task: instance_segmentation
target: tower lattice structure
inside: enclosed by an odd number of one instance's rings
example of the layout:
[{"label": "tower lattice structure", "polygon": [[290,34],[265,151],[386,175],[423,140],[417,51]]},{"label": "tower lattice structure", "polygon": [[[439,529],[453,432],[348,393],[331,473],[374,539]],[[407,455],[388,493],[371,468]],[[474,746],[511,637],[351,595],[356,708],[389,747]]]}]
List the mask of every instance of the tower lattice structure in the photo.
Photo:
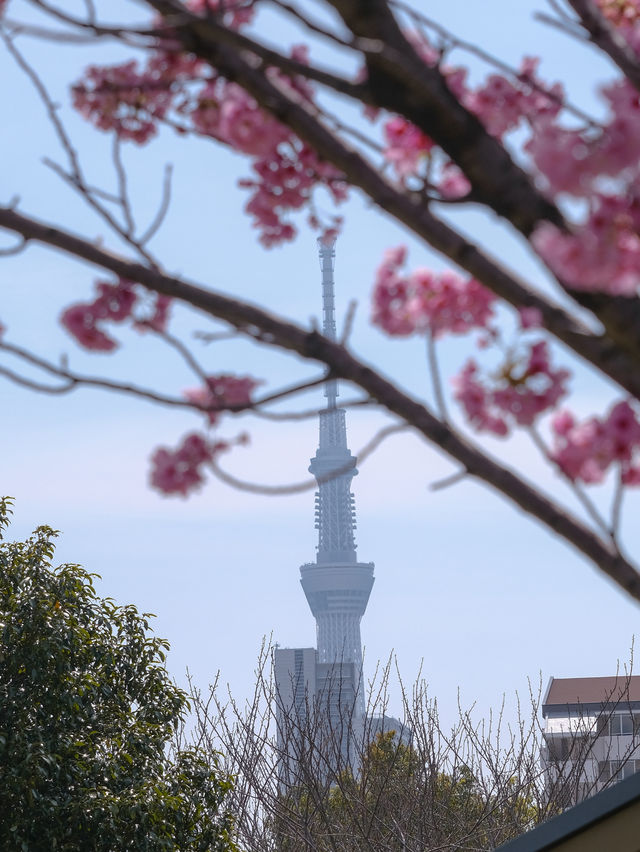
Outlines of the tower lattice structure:
[{"label": "tower lattice structure", "polygon": [[[337,380],[328,380],[323,388],[327,406],[319,413],[319,446],[309,468],[319,484],[316,494],[316,527],[318,531],[317,561],[301,566],[301,583],[317,626],[317,661],[322,664],[353,664],[358,683],[357,713],[364,715],[364,692],[362,686],[362,649],[360,627],[374,581],[374,563],[358,563],[355,539],[355,503],[351,488],[353,477],[357,475],[356,460],[347,446],[346,411],[337,406],[338,388]],[[336,340],[334,285],[335,241],[318,241],[322,276],[323,314],[323,334],[332,340]]]}]

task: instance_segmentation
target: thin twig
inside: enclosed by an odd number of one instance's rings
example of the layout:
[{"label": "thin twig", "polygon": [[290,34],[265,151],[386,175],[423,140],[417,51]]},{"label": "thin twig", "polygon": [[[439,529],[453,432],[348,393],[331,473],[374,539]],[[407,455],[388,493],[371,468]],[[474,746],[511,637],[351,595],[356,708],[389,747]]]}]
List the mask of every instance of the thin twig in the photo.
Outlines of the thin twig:
[{"label": "thin twig", "polygon": [[607,524],[591,500],[578,483],[571,479],[566,473],[558,462],[554,459],[535,427],[532,424],[527,430],[534,444],[541,454],[554,468],[558,472],[568,485],[592,520],[607,537],[614,539],[611,529]]},{"label": "thin twig", "polygon": [[343,47],[353,49],[354,44],[327,30],[323,25],[314,22],[309,18],[305,16],[294,6],[281,0],[270,0],[271,3],[286,12],[304,25],[310,31],[328,38]]},{"label": "thin twig", "polygon": [[437,354],[434,335],[430,328],[428,329],[426,336],[427,357],[434,395],[437,409],[441,418],[446,424],[449,420]]},{"label": "thin twig", "polygon": [[346,345],[351,334],[358,304],[357,300],[353,299],[349,301],[349,302],[344,322],[343,330],[340,339],[341,345]]},{"label": "thin twig", "polygon": [[[57,109],[41,79],[0,25],[0,37],[18,65],[32,83],[45,107],[48,116],[54,128],[57,137],[69,160],[70,172],[66,172],[61,166],[47,159],[44,162],[85,199],[88,203],[124,241],[134,248],[140,256],[154,268],[160,268],[154,258],[114,217],[96,198],[87,185],[82,174],[79,157],[57,113]],[[120,199],[121,206],[124,202]]]},{"label": "thin twig", "polygon": [[10,247],[4,248],[0,248],[0,257],[6,257],[16,255],[24,251],[28,244],[28,240],[22,237],[16,245]]},{"label": "thin twig", "polygon": [[[221,468],[215,458],[209,463],[212,471],[219,480],[239,490],[251,493],[273,496],[287,496],[315,489],[319,484],[332,481],[353,470],[353,463],[335,470],[331,473],[318,478],[307,479],[301,482],[281,485],[268,485],[250,482],[234,476]],[[381,429],[373,437],[360,451],[356,457],[359,464],[363,463],[387,437],[409,428],[405,423],[389,425]]]},{"label": "thin twig", "polygon": [[139,238],[140,245],[145,245],[158,231],[162,225],[165,219],[169,209],[171,198],[171,186],[173,166],[168,163],[165,167],[162,189],[161,201],[155,216],[145,232]]},{"label": "thin twig", "polygon": [[618,474],[618,478],[616,482],[611,512],[611,528],[610,533],[613,540],[617,541],[620,529],[622,505],[625,494],[624,485],[622,479],[622,473],[619,469]]},{"label": "thin twig", "polygon": [[131,208],[128,190],[128,184],[126,172],[122,161],[121,150],[121,141],[118,136],[114,133],[112,144],[112,156],[117,179],[119,203],[126,223],[126,231],[133,239],[135,236],[136,228]]},{"label": "thin twig", "polygon": [[469,476],[469,472],[465,469],[435,482],[431,483],[429,487],[431,491],[439,491],[454,485],[460,482]]}]

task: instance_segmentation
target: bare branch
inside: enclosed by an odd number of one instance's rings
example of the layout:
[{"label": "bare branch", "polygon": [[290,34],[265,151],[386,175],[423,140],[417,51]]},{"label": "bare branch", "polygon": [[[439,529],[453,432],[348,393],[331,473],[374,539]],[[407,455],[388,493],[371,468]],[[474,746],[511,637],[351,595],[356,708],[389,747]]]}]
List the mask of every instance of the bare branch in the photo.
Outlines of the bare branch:
[{"label": "bare branch", "polygon": [[[242,491],[257,494],[272,496],[287,496],[315,489],[319,482],[329,482],[351,471],[353,464],[335,470],[323,477],[309,479],[296,483],[280,485],[268,485],[249,482],[236,477],[223,470],[216,459],[212,458],[209,465],[215,476],[224,483]],[[407,424],[401,423],[382,428],[373,437],[356,455],[359,464],[363,463],[378,447],[387,437],[409,428]]]},{"label": "bare branch", "polygon": [[19,254],[24,251],[28,244],[28,240],[22,237],[18,241],[15,245],[10,247],[4,248],[0,248],[0,257],[6,257],[15,255]]},{"label": "bare branch", "polygon": [[153,238],[163,224],[170,206],[171,196],[172,165],[168,163],[165,167],[162,189],[161,201],[155,216],[145,232],[139,238],[140,244],[144,246]]}]

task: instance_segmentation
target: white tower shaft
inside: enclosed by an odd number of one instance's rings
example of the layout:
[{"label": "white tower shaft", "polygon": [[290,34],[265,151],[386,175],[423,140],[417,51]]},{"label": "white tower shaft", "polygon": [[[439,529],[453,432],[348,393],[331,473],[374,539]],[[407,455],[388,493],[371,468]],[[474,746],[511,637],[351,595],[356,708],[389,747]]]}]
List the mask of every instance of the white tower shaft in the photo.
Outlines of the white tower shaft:
[{"label": "white tower shaft", "polygon": [[[319,429],[319,446],[309,468],[319,484],[316,499],[316,526],[318,530],[317,562],[301,566],[301,583],[317,625],[318,659],[321,663],[355,663],[361,679],[362,657],[360,622],[365,611],[373,584],[373,563],[358,563],[355,540],[355,506],[350,484],[357,473],[356,462],[347,445],[345,410],[336,407],[338,389],[336,380],[330,380],[325,384],[326,408],[320,412]],[[335,241],[319,242],[323,300],[323,333],[331,339],[336,340],[333,266]],[[364,714],[363,691],[361,683],[358,693],[359,713]]]}]

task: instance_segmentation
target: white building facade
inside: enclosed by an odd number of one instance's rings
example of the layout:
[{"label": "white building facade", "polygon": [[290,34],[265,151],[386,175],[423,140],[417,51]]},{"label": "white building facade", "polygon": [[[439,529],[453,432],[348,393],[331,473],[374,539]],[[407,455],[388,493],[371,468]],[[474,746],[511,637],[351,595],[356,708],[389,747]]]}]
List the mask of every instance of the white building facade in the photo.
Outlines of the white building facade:
[{"label": "white building facade", "polygon": [[544,719],[542,763],[548,786],[566,782],[566,805],[575,804],[615,782],[640,771],[640,676],[619,676],[610,677],[576,678],[551,678],[543,700],[542,713]]}]

